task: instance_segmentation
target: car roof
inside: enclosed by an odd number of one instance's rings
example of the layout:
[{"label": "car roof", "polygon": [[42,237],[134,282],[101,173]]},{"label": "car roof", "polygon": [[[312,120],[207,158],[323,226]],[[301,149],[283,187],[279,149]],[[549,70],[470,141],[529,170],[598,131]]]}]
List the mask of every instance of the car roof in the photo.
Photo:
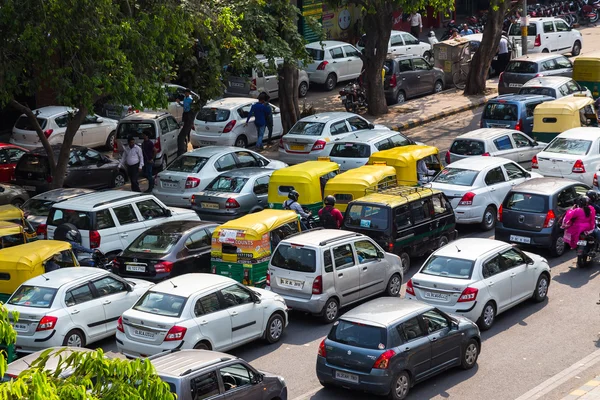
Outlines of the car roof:
[{"label": "car roof", "polygon": [[362,203],[373,203],[388,206],[393,208],[404,204],[431,196],[435,194],[442,193],[441,191],[427,187],[416,187],[399,186],[395,187],[380,190],[379,193],[368,194],[353,201],[349,204]]},{"label": "car roof", "polygon": [[507,245],[508,243],[492,239],[482,238],[464,238],[453,241],[452,245],[443,247],[435,251],[435,255],[458,258],[468,260],[475,260],[480,256],[493,250],[498,249]]},{"label": "car roof", "polygon": [[205,147],[201,147],[186,153],[183,155],[198,157],[205,157],[209,158],[215,155],[224,154],[236,151],[241,151],[246,149],[230,146],[207,146]]},{"label": "car roof", "polygon": [[190,230],[201,227],[216,226],[217,224],[212,222],[206,221],[179,220],[178,220],[176,221],[168,221],[149,228],[142,233],[147,233],[159,231],[166,234],[175,233],[184,233]]},{"label": "car roof", "polygon": [[259,101],[254,98],[240,97],[225,97],[227,98],[219,99],[208,103],[202,108],[221,108],[230,110],[237,107],[250,103],[254,103]]},{"label": "car roof", "polygon": [[237,282],[232,279],[227,277],[214,274],[204,273],[188,273],[190,274],[181,275],[168,279],[157,284],[149,290],[179,296],[188,297],[193,294],[200,291],[204,291],[223,284],[234,284]]},{"label": "car roof", "polygon": [[512,191],[533,193],[550,195],[575,184],[581,184],[581,182],[563,178],[545,177],[540,177],[527,180],[513,187]]},{"label": "car roof", "polygon": [[[35,115],[39,118],[51,118],[69,111],[75,111],[73,108],[64,106],[46,106],[33,110],[34,115]],[[22,116],[26,116],[23,113]]]},{"label": "car roof", "polygon": [[[27,154],[24,155],[32,155],[47,156],[47,152],[45,148],[42,146],[33,149]],[[62,143],[57,143],[59,144],[54,144],[50,146],[54,155],[57,156],[59,153],[61,149],[62,145]],[[86,147],[82,146],[72,145],[70,149],[70,151],[76,150],[79,149],[86,149]]]},{"label": "car roof", "polygon": [[512,132],[520,132],[512,129],[500,128],[481,128],[466,133],[459,136],[455,138],[455,140],[466,139],[480,139],[484,140],[493,138],[497,136],[505,135]]},{"label": "car roof", "polygon": [[132,113],[121,119],[121,121],[129,122],[133,121],[142,120],[152,120],[157,119],[165,115],[172,115],[165,111],[141,111],[139,112]]},{"label": "car roof", "polygon": [[102,191],[94,192],[76,197],[54,205],[54,207],[60,206],[60,208],[87,211],[104,205],[131,198],[142,197],[146,195],[139,193],[133,193],[128,191],[116,190],[108,190]]},{"label": "car roof", "polygon": [[249,178],[251,177],[260,176],[271,175],[275,170],[265,168],[255,167],[249,167],[247,168],[241,168],[223,172],[218,176],[237,177],[245,177]]},{"label": "car roof", "polygon": [[556,137],[564,138],[581,139],[585,139],[594,140],[600,138],[600,128],[592,127],[579,127],[577,128],[572,128],[561,133]]},{"label": "car roof", "polygon": [[175,377],[180,377],[188,374],[191,372],[226,361],[239,359],[236,357],[225,353],[213,351],[205,350],[181,349],[183,350],[172,351],[168,353],[158,354],[149,358],[158,375],[167,375]]},{"label": "car roof", "polygon": [[341,316],[340,319],[355,322],[386,327],[394,322],[411,315],[433,309],[433,306],[427,304],[420,301],[397,297],[380,297],[355,307]]},{"label": "car roof", "polygon": [[488,99],[488,104],[492,103],[513,102],[520,102],[540,100],[549,101],[555,100],[555,98],[550,96],[535,94],[504,94],[506,95],[501,95],[489,100]]},{"label": "car roof", "polygon": [[543,61],[548,59],[552,59],[561,56],[560,54],[544,53],[532,53],[530,54],[524,55],[511,59],[510,62],[517,61],[529,61],[538,62]]},{"label": "car roof", "polygon": [[333,229],[324,229],[315,231],[302,233],[283,240],[282,242],[292,243],[297,245],[320,246],[325,242],[340,240],[352,237],[365,237],[362,234],[348,231]]},{"label": "car roof", "polygon": [[80,188],[58,188],[40,194],[33,197],[33,199],[38,200],[47,200],[55,202],[59,202],[90,193],[93,193],[94,191],[90,189]]},{"label": "car roof", "polygon": [[305,47],[319,49],[342,45],[352,45],[346,42],[330,40],[325,40],[327,41],[307,43]]},{"label": "car roof", "polygon": [[71,283],[76,283],[81,280],[86,280],[95,277],[103,276],[108,274],[108,272],[102,269],[90,267],[75,267],[71,268],[63,268],[40,275],[30,279],[23,284],[31,286],[35,286],[48,287],[57,289],[66,284]]},{"label": "car roof", "polygon": [[50,347],[24,356],[8,364],[5,374],[17,376],[23,371],[30,368],[32,363],[39,358],[45,352],[49,351],[48,357],[46,362],[44,370],[54,372],[58,365],[59,361],[63,360],[75,352],[81,352],[86,353],[95,352],[96,350],[81,347],[77,348],[64,346],[57,346],[55,347]]},{"label": "car roof", "polygon": [[345,137],[335,144],[344,143],[349,143],[364,142],[366,143],[375,142],[400,133],[400,132],[392,130],[381,128],[376,128],[374,129],[364,129],[351,132],[351,134]]},{"label": "car roof", "polygon": [[303,122],[321,122],[325,123],[329,121],[334,120],[351,117],[358,116],[357,114],[346,112],[322,112],[302,118],[298,122],[302,121]]},{"label": "car roof", "polygon": [[504,158],[500,157],[480,156],[472,156],[451,163],[446,166],[451,167],[474,170],[480,171],[488,167],[495,166],[499,166],[511,161],[511,160]]},{"label": "car roof", "polygon": [[525,83],[522,87],[541,86],[550,87],[554,87],[559,86],[569,81],[572,81],[572,78],[568,77],[554,76],[543,76],[539,77],[533,78]]}]

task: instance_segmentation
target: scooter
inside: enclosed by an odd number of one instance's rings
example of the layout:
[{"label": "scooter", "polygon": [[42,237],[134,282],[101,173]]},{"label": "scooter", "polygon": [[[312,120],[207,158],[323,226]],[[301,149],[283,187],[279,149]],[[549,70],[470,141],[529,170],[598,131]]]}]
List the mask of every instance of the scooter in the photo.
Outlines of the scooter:
[{"label": "scooter", "polygon": [[588,267],[593,261],[600,257],[600,243],[596,239],[593,233],[589,234],[581,233],[579,239],[577,242],[577,268],[583,268]]}]

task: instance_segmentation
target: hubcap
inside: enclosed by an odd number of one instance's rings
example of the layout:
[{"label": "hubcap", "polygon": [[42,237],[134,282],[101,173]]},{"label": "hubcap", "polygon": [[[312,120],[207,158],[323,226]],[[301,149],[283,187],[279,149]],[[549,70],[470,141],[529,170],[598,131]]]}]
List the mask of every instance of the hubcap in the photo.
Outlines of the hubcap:
[{"label": "hubcap", "polygon": [[328,320],[333,320],[337,315],[337,304],[333,301],[329,303],[326,310],[326,315]]},{"label": "hubcap", "polygon": [[72,334],[68,339],[67,342],[67,346],[72,347],[82,347],[82,342],[80,337],[76,334]]},{"label": "hubcap", "polygon": [[270,334],[271,338],[275,339],[275,340],[279,338],[282,334],[283,326],[282,322],[279,318],[275,318],[272,322],[270,328]]},{"label": "hubcap", "polygon": [[555,249],[556,247],[556,253],[560,255],[561,254],[564,252],[564,241],[562,237],[559,237],[556,242]]},{"label": "hubcap", "polygon": [[300,94],[303,98],[307,93],[308,89],[307,85],[303,84],[304,85],[301,85],[300,90]]},{"label": "hubcap", "polygon": [[401,92],[399,92],[397,98],[397,102],[399,103],[403,103],[405,101],[405,97],[403,93]]},{"label": "hubcap", "polygon": [[435,91],[437,93],[442,91],[442,85],[438,82],[437,84],[436,82]]},{"label": "hubcap", "polygon": [[475,361],[477,356],[477,347],[475,344],[471,343],[467,348],[465,352],[465,360],[468,365],[472,365]]},{"label": "hubcap", "polygon": [[487,226],[491,226],[493,223],[494,216],[490,212],[486,212],[485,217],[485,221]]},{"label": "hubcap", "polygon": [[125,179],[123,175],[122,174],[118,174],[115,178],[115,187],[120,187],[124,185],[125,183]]},{"label": "hubcap", "polygon": [[401,375],[398,379],[396,383],[396,387],[395,389],[397,396],[401,398],[406,395],[406,394],[408,390],[408,379],[405,375]]},{"label": "hubcap", "polygon": [[391,281],[390,284],[390,293],[395,296],[396,295],[400,292],[401,282],[400,283],[400,279],[398,276],[394,276]]},{"label": "hubcap", "polygon": [[243,139],[237,139],[235,146],[238,147],[243,148],[245,147],[245,143]]},{"label": "hubcap", "polygon": [[539,283],[538,286],[538,294],[539,298],[543,298],[546,296],[548,288],[548,284],[547,279],[543,278],[541,278]]},{"label": "hubcap", "polygon": [[110,138],[109,142],[109,146],[110,148],[114,148],[114,144],[116,140],[116,135],[111,135]]},{"label": "hubcap", "polygon": [[490,326],[492,323],[494,319],[494,311],[493,306],[489,305],[485,307],[484,313],[484,317],[483,319],[486,326]]}]

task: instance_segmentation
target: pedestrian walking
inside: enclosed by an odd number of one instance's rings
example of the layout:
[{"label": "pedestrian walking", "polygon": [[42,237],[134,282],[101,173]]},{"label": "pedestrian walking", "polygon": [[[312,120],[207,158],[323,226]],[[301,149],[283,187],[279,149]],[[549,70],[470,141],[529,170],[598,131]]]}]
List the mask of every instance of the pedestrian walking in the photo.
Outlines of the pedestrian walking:
[{"label": "pedestrian walking", "polygon": [[149,138],[149,134],[145,131],[143,135],[143,142],[141,146],[144,160],[143,167],[143,175],[148,181],[148,188],[145,193],[151,193],[154,187],[153,166],[156,153],[156,149],[153,142]]},{"label": "pedestrian walking", "polygon": [[420,13],[416,12],[417,13],[411,13],[409,17],[411,33],[414,37],[418,39],[423,27],[422,22],[422,18]]},{"label": "pedestrian walking", "polygon": [[272,112],[270,107],[265,101],[265,96],[261,93],[258,97],[258,102],[252,105],[247,118],[246,122],[243,126],[247,126],[250,118],[254,116],[254,123],[256,128],[257,134],[256,150],[263,150],[263,138],[266,126],[267,120]]},{"label": "pedestrian walking", "polygon": [[191,108],[193,101],[190,89],[185,89],[185,95],[183,100],[177,99],[177,103],[183,105],[183,114],[182,118],[183,126],[179,133],[177,142],[178,148],[178,156],[184,154],[187,150],[187,144],[190,139],[190,134],[193,122],[193,116]]},{"label": "pedestrian walking", "polygon": [[120,165],[126,168],[131,184],[131,190],[135,192],[141,192],[138,181],[140,172],[144,165],[144,159],[142,150],[139,146],[135,144],[135,138],[132,136],[128,136],[128,146],[123,146],[123,153],[120,160]]},{"label": "pedestrian walking", "polygon": [[[266,129],[268,134],[267,143],[269,146],[271,143],[273,127],[273,115],[271,111],[267,116],[266,121]],[[270,103],[270,97],[265,91],[260,94],[264,95],[265,103],[266,106],[270,108],[269,101]]]},{"label": "pedestrian walking", "polygon": [[509,43],[506,37],[506,32],[502,32],[502,35],[499,43],[498,50],[498,61],[497,63],[498,69],[495,71],[498,75],[504,71],[510,59]]}]

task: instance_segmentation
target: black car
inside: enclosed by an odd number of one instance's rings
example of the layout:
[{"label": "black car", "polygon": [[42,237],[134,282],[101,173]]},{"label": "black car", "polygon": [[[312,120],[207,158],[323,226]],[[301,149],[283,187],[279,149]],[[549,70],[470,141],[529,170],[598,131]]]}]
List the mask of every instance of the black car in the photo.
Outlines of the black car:
[{"label": "black car", "polygon": [[145,231],[139,236],[122,252],[114,259],[112,269],[114,273],[127,278],[138,278],[156,282],[176,276],[188,273],[210,273],[210,255],[212,234],[218,224],[200,221],[170,221],[153,227]]},{"label": "black car", "polygon": [[[92,189],[111,188],[123,186],[126,181],[126,173],[117,160],[111,159],[92,149],[80,146],[72,146],[70,151],[66,174],[63,187],[88,188]],[[16,166],[15,173],[16,184],[20,185],[31,194],[38,194],[51,190],[53,177],[51,173],[47,152],[42,146],[22,156]],[[62,144],[51,145],[55,161],[57,161]]]}]

